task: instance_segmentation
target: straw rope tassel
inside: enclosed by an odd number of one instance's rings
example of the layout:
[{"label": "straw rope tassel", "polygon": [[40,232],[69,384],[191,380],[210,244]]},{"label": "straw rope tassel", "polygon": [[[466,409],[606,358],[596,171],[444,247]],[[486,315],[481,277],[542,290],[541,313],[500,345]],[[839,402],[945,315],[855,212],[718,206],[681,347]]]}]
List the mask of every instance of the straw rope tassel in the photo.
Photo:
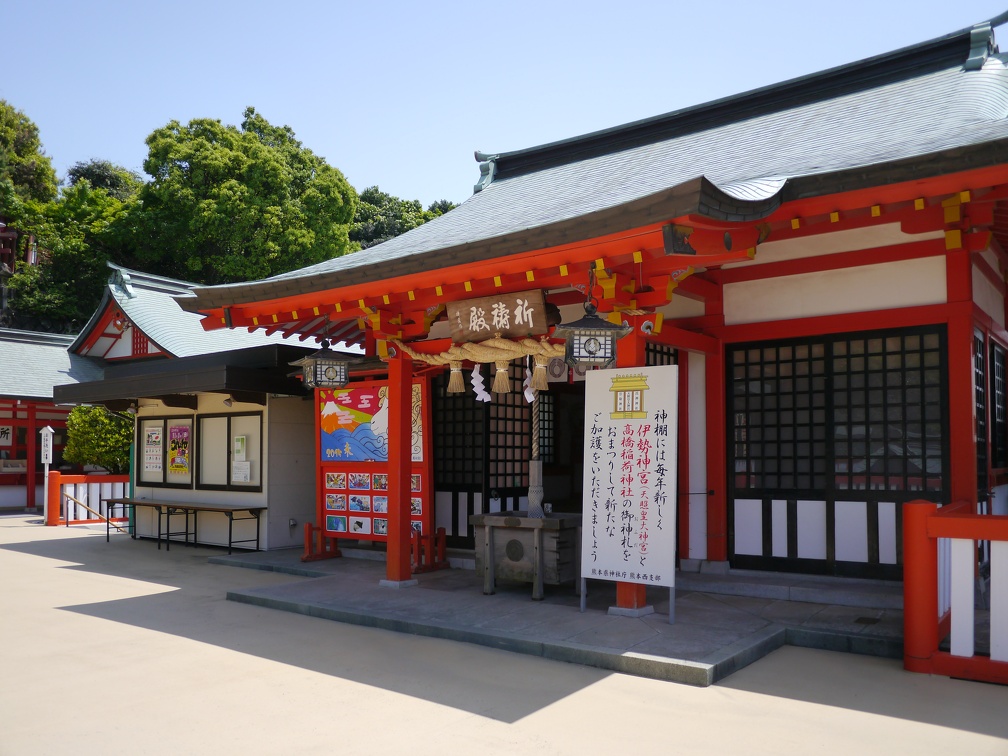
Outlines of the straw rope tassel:
[{"label": "straw rope tassel", "polygon": [[535,363],[531,383],[531,388],[536,391],[543,391],[548,390],[547,364],[550,358],[546,355],[536,353],[534,356]]},{"label": "straw rope tassel", "polygon": [[450,376],[447,388],[447,393],[451,393],[456,394],[465,392],[465,385],[462,373],[462,365],[461,361],[453,360],[449,362],[450,368]]},{"label": "straw rope tassel", "polygon": [[508,369],[509,361],[505,360],[503,361],[496,361],[496,372],[493,384],[491,390],[495,393],[510,393],[511,388],[508,373]]}]

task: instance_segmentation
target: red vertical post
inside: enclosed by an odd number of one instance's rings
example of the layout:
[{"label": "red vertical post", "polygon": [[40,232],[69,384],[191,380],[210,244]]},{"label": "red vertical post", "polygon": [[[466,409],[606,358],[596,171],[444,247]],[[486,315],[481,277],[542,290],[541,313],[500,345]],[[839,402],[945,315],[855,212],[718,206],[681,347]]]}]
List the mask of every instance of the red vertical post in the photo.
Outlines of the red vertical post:
[{"label": "red vertical post", "polygon": [[689,493],[692,489],[690,478],[689,441],[689,428],[688,353],[684,350],[678,350],[678,378],[679,404],[678,408],[677,475],[677,547],[680,560],[689,558],[689,520],[690,498]]},{"label": "red vertical post", "polygon": [[387,548],[386,577],[389,582],[403,582],[411,579],[410,479],[412,464],[412,358],[396,348],[396,354],[389,359],[388,389],[389,445],[388,453],[389,471],[389,515]]},{"label": "red vertical post", "polygon": [[26,497],[26,508],[36,508],[36,476],[37,470],[36,461],[38,440],[37,438],[38,430],[36,426],[36,407],[34,402],[29,400],[27,404],[27,421],[26,434],[27,456]]},{"label": "red vertical post", "polygon": [[931,658],[938,647],[938,575],[937,540],[927,536],[927,520],[937,512],[937,504],[917,499],[903,505],[904,667],[909,671],[931,673]]},{"label": "red vertical post", "polygon": [[946,279],[949,314],[948,331],[948,370],[950,465],[950,501],[976,501],[978,492],[977,463],[977,443],[987,444],[987,439],[976,438],[976,404],[974,394],[974,358],[973,351],[974,329],[972,283],[972,264],[970,254],[965,250],[955,250],[948,253],[946,260]]},{"label": "red vertical post", "polygon": [[707,353],[705,374],[706,394],[707,483],[707,488],[711,493],[707,499],[707,561],[726,561],[728,557],[727,529],[726,464],[727,449],[725,404],[726,398],[724,356],[720,349],[715,353]]},{"label": "red vertical post", "polygon": [[48,475],[48,497],[46,503],[46,515],[45,520],[47,526],[54,526],[59,525],[60,519],[61,477],[60,471],[55,470],[51,470]]},{"label": "red vertical post", "polygon": [[[641,334],[637,317],[630,317],[630,322],[633,327],[631,333],[618,341],[616,366],[622,368],[642,367],[646,365],[646,343]],[[646,584],[617,581],[616,586],[616,607],[623,609],[640,609],[646,605]]]},{"label": "red vertical post", "polygon": [[[723,562],[728,558],[727,512],[728,506],[726,487],[727,483],[726,394],[724,352],[723,344],[718,343],[717,351],[705,354],[706,449],[707,489],[710,493],[706,500],[707,530],[706,559],[710,561]],[[717,281],[717,295],[708,298],[705,303],[705,315],[723,326],[724,319],[723,291],[719,278],[714,274]]]}]

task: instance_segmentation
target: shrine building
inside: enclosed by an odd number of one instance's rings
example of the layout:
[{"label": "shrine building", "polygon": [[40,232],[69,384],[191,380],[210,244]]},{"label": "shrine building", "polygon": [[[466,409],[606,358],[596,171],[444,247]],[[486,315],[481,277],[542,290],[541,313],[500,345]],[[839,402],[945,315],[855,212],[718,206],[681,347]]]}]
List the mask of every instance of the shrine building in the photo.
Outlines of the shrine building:
[{"label": "shrine building", "polygon": [[[1008,513],[1008,335],[1005,299],[1008,262],[1008,59],[994,43],[999,18],[927,42],[752,91],[605,130],[518,151],[477,153],[479,176],[472,197],[440,218],[369,249],[260,281],[196,288],[176,298],[185,311],[202,314],[205,330],[242,329],[360,345],[387,364],[387,377],[361,382],[350,365],[349,384],[317,389],[316,525],[336,538],[356,520],[358,535],[386,541],[388,580],[408,579],[410,529],[444,528],[450,545],[473,547],[472,515],[527,508],[531,461],[541,462],[544,499],[560,512],[583,512],[585,370],[678,365],[677,384],[649,387],[678,394],[676,505],[678,565],[682,570],[740,568],[894,579],[902,575],[901,505],[913,499],[977,502],[982,512]],[[337,416],[387,429],[384,464],[364,454],[362,467],[340,468]],[[605,346],[574,326],[581,316],[618,329],[615,362],[590,360]],[[642,603],[643,586],[629,581],[617,587],[621,607]]]}]

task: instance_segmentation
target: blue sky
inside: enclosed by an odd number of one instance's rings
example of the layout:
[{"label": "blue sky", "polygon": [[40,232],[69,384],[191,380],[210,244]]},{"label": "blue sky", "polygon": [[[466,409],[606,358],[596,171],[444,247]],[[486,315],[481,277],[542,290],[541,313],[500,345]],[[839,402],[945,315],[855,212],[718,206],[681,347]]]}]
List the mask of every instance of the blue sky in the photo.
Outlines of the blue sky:
[{"label": "blue sky", "polygon": [[[791,2],[636,2],[548,2],[296,2],[185,0],[159,4],[126,0],[24,0],[8,3],[2,15],[7,46],[0,70],[0,97],[24,112],[39,126],[43,143],[61,177],[74,162],[100,157],[139,171],[146,156],[146,135],[173,120],[209,117],[237,125],[250,104],[272,123],[291,125],[301,142],[341,170],[358,190],[373,185],[405,199],[464,201],[479,176],[473,150],[500,152],[524,148],[683,108],[931,39],[993,17],[1008,9],[1008,0]],[[1008,25],[1000,27],[1002,49],[1008,51]]]}]

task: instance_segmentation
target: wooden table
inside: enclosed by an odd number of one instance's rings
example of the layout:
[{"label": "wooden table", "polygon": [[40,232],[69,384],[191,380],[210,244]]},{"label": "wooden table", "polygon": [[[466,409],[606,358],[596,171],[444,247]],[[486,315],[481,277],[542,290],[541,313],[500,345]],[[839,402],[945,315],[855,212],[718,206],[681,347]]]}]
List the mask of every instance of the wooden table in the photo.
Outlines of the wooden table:
[{"label": "wooden table", "polygon": [[[134,514],[131,536],[136,538],[135,513],[136,507],[147,507],[156,511],[158,528],[157,539],[159,550],[163,534],[166,546],[166,550],[170,550],[171,536],[183,536],[187,545],[191,533],[194,546],[197,542],[198,528],[198,513],[203,512],[214,512],[226,514],[228,521],[228,553],[231,554],[233,545],[238,544],[255,542],[255,550],[258,551],[260,546],[259,523],[261,512],[268,508],[264,505],[234,504],[213,504],[197,502],[171,501],[137,498],[111,498],[103,500],[109,505],[107,524],[107,542],[109,538],[110,532],[111,507],[123,506],[125,516],[126,509],[132,509]],[[233,536],[233,527],[234,521],[255,520],[255,537],[235,540]],[[185,515],[185,530],[171,531],[172,516]],[[235,517],[236,513],[248,513],[243,517]],[[192,528],[190,532],[190,513],[192,517]],[[162,518],[164,518],[164,528],[162,528]]]}]

